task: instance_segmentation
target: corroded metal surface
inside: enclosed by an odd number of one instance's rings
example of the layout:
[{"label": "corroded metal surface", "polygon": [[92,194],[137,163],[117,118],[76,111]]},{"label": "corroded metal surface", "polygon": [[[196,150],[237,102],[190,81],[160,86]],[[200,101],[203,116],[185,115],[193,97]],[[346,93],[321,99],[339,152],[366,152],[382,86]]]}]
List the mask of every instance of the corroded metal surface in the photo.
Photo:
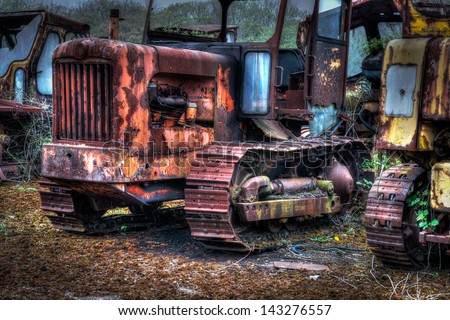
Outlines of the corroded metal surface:
[{"label": "corroded metal surface", "polygon": [[[365,216],[367,240],[370,247],[375,256],[386,264],[412,267],[416,265],[418,258],[422,258],[415,251],[419,246],[419,233],[418,226],[414,225],[415,219],[415,214],[408,212],[405,202],[407,196],[415,181],[426,170],[415,164],[406,164],[393,167],[383,172],[382,176],[376,180],[369,193],[369,198],[366,205],[366,212]],[[410,247],[408,243],[417,244]]]},{"label": "corroded metal surface", "polygon": [[434,165],[431,171],[431,188],[430,192],[431,208],[440,212],[445,212],[450,213],[450,161],[443,161],[445,162],[440,162]]},{"label": "corroded metal surface", "polygon": [[[106,210],[101,210],[93,211],[91,207],[86,205],[86,199],[80,199],[80,194],[74,193],[72,189],[66,188],[52,182],[46,179],[41,179],[40,184],[41,210],[53,213],[52,215],[46,215],[53,227],[62,230],[83,233],[88,233],[95,234],[100,233],[117,232],[124,227],[128,229],[147,227],[155,222],[154,216],[150,214],[110,215],[106,217],[102,217]],[[74,187],[69,183],[70,188]]]},{"label": "corroded metal surface", "polygon": [[329,106],[334,104],[338,108],[343,105],[345,94],[343,94],[345,90],[346,60],[347,50],[346,46],[318,41],[315,56],[310,57],[313,61],[313,65],[312,70],[308,70],[308,72],[316,72],[312,78],[314,80],[308,86],[308,93],[310,102],[312,106]]},{"label": "corroded metal surface", "polygon": [[89,26],[74,20],[58,15],[42,10],[32,11],[10,12],[0,13],[0,20],[5,27],[11,24],[16,26],[30,21],[31,17],[41,16],[42,21],[39,26],[36,37],[32,44],[30,52],[26,59],[21,59],[18,61],[13,61],[5,74],[0,77],[0,97],[9,98],[14,90],[14,76],[17,70],[21,69],[25,70],[25,83],[29,84],[29,88],[23,88],[28,92],[34,92],[33,99],[40,100],[39,92],[36,85],[37,63],[46,39],[49,32],[57,33],[61,39],[65,38],[66,34],[73,32],[85,35],[89,35]]},{"label": "corroded metal surface", "polygon": [[37,114],[43,113],[43,109],[38,107],[32,106],[25,104],[19,103],[12,101],[0,98],[0,114],[8,114],[14,116],[18,115]]},{"label": "corroded metal surface", "polygon": [[339,212],[341,209],[339,197],[337,196],[330,199],[327,195],[320,197],[299,199],[285,199],[260,201],[249,203],[239,203],[236,205],[241,221],[257,221],[277,219],[283,219],[301,216],[318,216],[322,214],[333,214]]},{"label": "corroded metal surface", "polygon": [[447,3],[445,1],[441,2],[433,1],[418,1],[418,5],[415,6],[413,0],[394,0],[395,4],[402,16],[403,24],[403,37],[419,37],[450,36],[449,8]]},{"label": "corroded metal surface", "polygon": [[[377,147],[381,149],[387,149],[406,150],[413,151],[417,149],[417,136],[419,112],[419,106],[421,101],[422,75],[424,68],[427,45],[430,39],[426,38],[418,39],[402,39],[389,42],[384,55],[382,78],[380,109],[380,120]],[[387,105],[387,95],[389,90],[393,91],[394,87],[387,87],[387,76],[389,68],[394,65],[403,66],[408,65],[417,66],[415,79],[403,79],[403,81],[414,81],[412,97],[404,97],[404,99],[411,99],[412,106],[407,102],[404,103],[411,109],[411,116],[397,116],[387,115],[387,111],[396,107]],[[402,95],[406,91],[400,87],[399,92],[392,92],[391,95],[398,95],[402,99]]]},{"label": "corroded metal surface", "polygon": [[[244,184],[252,175],[253,170],[260,170],[251,166],[252,159],[258,158],[257,167],[264,163],[263,156],[264,152],[271,152],[278,160],[295,161],[296,157],[300,158],[313,154],[324,156],[328,151],[330,156],[344,149],[345,144],[351,144],[353,140],[336,138],[325,140],[318,138],[280,144],[276,143],[248,143],[242,144],[224,143],[215,143],[198,153],[189,174],[185,191],[185,205],[186,217],[191,229],[192,236],[203,243],[208,247],[239,251],[250,250],[255,246],[261,245],[252,241],[252,245],[247,241],[246,234],[241,227],[250,221],[282,221],[280,225],[288,222],[288,218],[298,218],[306,216],[319,216],[323,214],[332,214],[341,210],[340,200],[338,195],[331,195],[318,189],[314,191],[309,189],[299,195],[284,193],[282,199],[271,199],[270,197],[263,201],[251,202],[238,202],[240,193],[244,191]],[[326,182],[321,188],[326,188]]]},{"label": "corroded metal surface", "polygon": [[427,67],[425,70],[422,112],[424,118],[428,120],[443,121],[450,121],[450,85],[448,80],[450,64],[450,38],[437,38],[430,41],[429,48],[427,52],[426,63]]}]

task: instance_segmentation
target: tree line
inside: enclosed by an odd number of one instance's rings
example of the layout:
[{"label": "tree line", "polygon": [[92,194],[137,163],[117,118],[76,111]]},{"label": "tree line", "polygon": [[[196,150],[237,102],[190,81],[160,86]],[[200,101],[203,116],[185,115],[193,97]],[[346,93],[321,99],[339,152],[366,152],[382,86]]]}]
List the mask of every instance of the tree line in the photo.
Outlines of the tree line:
[{"label": "tree line", "polygon": [[120,10],[120,17],[126,19],[120,22],[120,30],[119,39],[125,41],[140,43],[142,38],[145,20],[147,10],[146,6],[133,0],[90,0],[80,3],[74,7],[67,4],[69,1],[64,4],[57,4],[53,2],[47,3],[41,0],[0,0],[0,12],[4,12],[28,10],[39,10],[43,9],[90,25],[90,32],[92,37],[107,37],[109,33],[108,25],[109,23],[109,13],[110,9],[116,8]]},{"label": "tree line", "polygon": [[[126,19],[120,22],[120,30],[119,39],[125,41],[136,43],[141,43],[147,10],[146,6],[135,0],[89,0],[78,4],[78,6],[69,6],[69,0],[64,4],[58,4],[54,2],[47,3],[42,0],[0,0],[0,12],[44,9],[54,13],[59,14],[90,25],[92,37],[108,37],[109,9],[116,8],[120,10],[120,17]],[[265,0],[261,1],[244,1],[236,2],[230,9],[229,18],[229,24],[239,26],[238,41],[264,41],[268,39],[273,31],[276,19],[277,0]],[[171,5],[160,12],[154,12],[154,26],[170,26],[169,23],[178,28],[188,17],[196,17],[194,23],[190,22],[189,24],[216,24],[220,22],[220,9],[217,1],[210,0],[205,2],[188,2]],[[295,42],[298,23],[304,19],[306,13],[291,2],[286,15],[282,47],[295,47]]]}]

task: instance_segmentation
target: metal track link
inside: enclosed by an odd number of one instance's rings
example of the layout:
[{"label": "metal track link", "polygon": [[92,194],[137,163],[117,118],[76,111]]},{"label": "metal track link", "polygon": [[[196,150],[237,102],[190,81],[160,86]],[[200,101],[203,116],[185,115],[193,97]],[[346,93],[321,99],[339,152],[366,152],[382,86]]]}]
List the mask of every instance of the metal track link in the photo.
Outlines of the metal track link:
[{"label": "metal track link", "polygon": [[72,194],[70,189],[62,187],[57,184],[42,178],[39,182],[40,186],[41,208],[42,210],[56,213],[56,215],[46,215],[53,227],[60,230],[89,234],[103,234],[122,231],[123,229],[130,230],[141,229],[155,224],[152,216],[144,214],[114,215],[101,218],[85,219],[80,219],[75,212],[74,202]]},{"label": "metal track link", "polygon": [[185,197],[185,208],[186,218],[191,230],[192,236],[203,243],[208,248],[232,251],[262,251],[276,247],[286,237],[300,232],[283,230],[277,233],[263,232],[241,228],[238,222],[234,220],[233,193],[233,181],[237,166],[244,162],[246,156],[251,157],[252,152],[277,152],[286,156],[295,153],[306,153],[311,151],[318,154],[326,149],[330,154],[336,150],[343,148],[346,144],[359,141],[346,138],[333,137],[332,139],[304,139],[300,141],[280,144],[272,143],[264,143],[226,144],[214,143],[197,153],[195,160],[192,164],[191,170],[186,182]]},{"label": "metal track link", "polygon": [[408,267],[414,267],[415,265],[413,258],[406,245],[406,238],[405,229],[406,223],[404,215],[405,209],[405,200],[415,180],[426,170],[415,164],[401,164],[393,167],[383,172],[382,176],[376,180],[369,193],[366,209],[365,217],[367,241],[372,251],[376,257],[386,264]]},{"label": "metal track link", "polygon": [[215,249],[225,249],[235,251],[247,251],[249,250],[245,244],[236,233],[232,225],[230,199],[231,199],[230,188],[236,163],[240,161],[248,149],[238,145],[228,144],[226,145],[214,144],[200,151],[196,156],[196,160],[192,165],[190,173],[187,179],[187,187],[185,190],[185,207],[186,219],[190,227],[192,236],[204,243],[207,247]]}]

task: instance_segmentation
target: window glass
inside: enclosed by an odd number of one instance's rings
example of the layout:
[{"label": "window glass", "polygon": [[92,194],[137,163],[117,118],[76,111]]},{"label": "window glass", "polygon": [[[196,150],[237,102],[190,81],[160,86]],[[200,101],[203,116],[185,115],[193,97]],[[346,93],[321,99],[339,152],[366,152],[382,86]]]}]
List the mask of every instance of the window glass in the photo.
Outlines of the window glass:
[{"label": "window glass", "polygon": [[235,34],[233,32],[229,31],[228,31],[226,35],[226,42],[231,43],[236,41],[235,36]]},{"label": "window glass", "polygon": [[270,54],[266,52],[251,52],[246,54],[245,59],[244,81],[243,86],[243,105],[242,103],[243,112],[247,114],[265,114],[268,112],[269,98],[270,66],[271,68]]},{"label": "window glass", "polygon": [[60,42],[59,34],[53,32],[48,34],[44,47],[38,62],[37,69],[37,88],[39,92],[44,95],[52,95],[52,55],[55,48]]},{"label": "window glass", "polygon": [[389,67],[386,77],[386,98],[385,115],[393,117],[412,117],[413,112],[414,98],[415,82],[417,71],[417,65],[406,66],[394,65]]},{"label": "window glass", "polygon": [[221,25],[221,7],[219,1],[215,0],[153,0],[152,14],[150,24],[150,29],[154,31],[161,32],[174,33],[178,34],[212,38],[216,37],[215,32],[209,32],[209,25]]},{"label": "window glass", "polygon": [[280,46],[282,48],[297,48],[296,38],[297,40],[297,34],[300,22],[305,21],[307,16],[313,13],[314,4],[314,0],[306,0],[302,1],[289,1],[285,16],[283,29],[281,41]]},{"label": "window glass", "polygon": [[24,24],[16,25],[10,22],[6,23],[0,22],[2,38],[0,50],[0,76],[4,76],[9,66],[14,61],[19,61],[24,60],[28,57],[34,42],[42,19],[40,15],[34,17],[31,21],[29,21]]},{"label": "window glass", "polygon": [[68,41],[75,40],[81,38],[85,37],[84,36],[84,35],[72,32],[69,32],[65,34],[64,40],[65,42]]},{"label": "window glass", "polygon": [[322,37],[331,39],[342,40],[343,36],[342,29],[342,0],[321,0],[319,4],[318,30],[318,35]]},{"label": "window glass", "polygon": [[239,34],[238,38],[239,42],[264,42],[270,39],[273,35],[275,31],[276,25],[280,2],[280,0],[256,0],[252,1],[235,1],[230,6],[228,14],[228,25],[237,25]]},{"label": "window glass", "polygon": [[378,23],[378,28],[380,35],[381,39],[390,39],[401,38],[402,32],[402,23],[400,22],[382,22]]},{"label": "window glass", "polygon": [[25,74],[24,69],[20,68],[16,70],[14,77],[14,101],[18,102],[19,103],[23,103],[24,98],[25,86]]},{"label": "window glass", "polygon": [[367,37],[365,29],[363,26],[360,26],[351,30],[350,29],[349,48],[349,52],[347,70],[347,76],[351,77],[361,73],[362,72],[361,65],[362,67],[362,62],[365,57],[362,48],[365,43],[367,43]]}]

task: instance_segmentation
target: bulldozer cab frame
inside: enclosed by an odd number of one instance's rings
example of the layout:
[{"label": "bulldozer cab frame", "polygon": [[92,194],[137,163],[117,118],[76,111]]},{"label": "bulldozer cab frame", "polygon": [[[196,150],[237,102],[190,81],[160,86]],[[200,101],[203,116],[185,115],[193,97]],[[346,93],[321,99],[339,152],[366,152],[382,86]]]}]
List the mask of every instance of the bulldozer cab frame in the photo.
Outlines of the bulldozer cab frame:
[{"label": "bulldozer cab frame", "polygon": [[[241,119],[260,119],[260,123],[266,120],[284,119],[309,120],[313,135],[319,135],[336,123],[336,114],[344,109],[345,85],[348,48],[348,31],[351,13],[351,1],[344,0],[296,1],[281,0],[276,2],[278,6],[270,32],[265,39],[255,38],[250,41],[244,36],[238,43],[241,50],[229,51],[241,64],[240,71],[242,87],[239,93],[239,115]],[[148,44],[165,44],[176,47],[176,42],[191,42],[184,47],[201,48],[195,42],[211,42],[208,49],[202,46],[201,50],[210,50],[215,47],[226,48],[216,42],[226,42],[227,25],[236,23],[231,18],[231,13],[240,3],[251,2],[261,5],[264,1],[216,1],[217,14],[214,22],[222,22],[221,31],[216,38],[204,33],[194,34],[181,25],[167,27],[161,26],[158,17],[175,5],[164,8],[160,8],[162,1],[150,1],[144,42]],[[288,21],[287,12],[293,9],[304,11],[304,17],[313,23],[307,26],[305,43],[299,48],[292,40],[291,47],[283,46],[283,41],[286,37],[285,33],[293,26],[297,32],[302,21]],[[237,26],[242,29],[246,26]]]},{"label": "bulldozer cab frame", "polygon": [[89,36],[89,26],[85,24],[42,10],[36,11],[6,12],[0,13],[0,134],[7,143],[0,143],[0,181],[20,177],[19,165],[3,156],[3,151],[11,142],[10,135],[16,135],[20,127],[19,123],[27,123],[32,115],[42,113],[43,108],[34,106],[42,102],[46,108],[52,99],[52,51],[58,44],[70,40]]},{"label": "bulldozer cab frame", "polygon": [[46,11],[0,12],[0,57],[0,97],[22,103],[27,99],[36,100],[51,99],[52,91],[52,67],[51,60],[53,49],[59,44],[66,41],[89,36],[89,26],[81,23]]}]

